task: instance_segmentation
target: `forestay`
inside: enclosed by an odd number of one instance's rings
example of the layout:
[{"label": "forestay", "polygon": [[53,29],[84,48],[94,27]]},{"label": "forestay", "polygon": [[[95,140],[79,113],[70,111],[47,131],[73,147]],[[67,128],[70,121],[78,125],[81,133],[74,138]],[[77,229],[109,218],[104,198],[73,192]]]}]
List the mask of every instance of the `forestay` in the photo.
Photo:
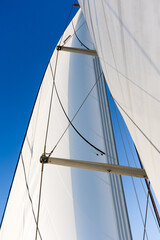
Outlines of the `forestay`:
[{"label": "forestay", "polygon": [[107,0],[87,0],[85,1],[79,0],[85,18],[93,41],[96,49],[108,84],[114,99],[128,127],[147,173],[160,204],[160,189],[159,185],[160,179],[160,122],[160,46],[160,4],[159,0],[141,0],[137,1],[131,0],[115,0],[111,1]]}]

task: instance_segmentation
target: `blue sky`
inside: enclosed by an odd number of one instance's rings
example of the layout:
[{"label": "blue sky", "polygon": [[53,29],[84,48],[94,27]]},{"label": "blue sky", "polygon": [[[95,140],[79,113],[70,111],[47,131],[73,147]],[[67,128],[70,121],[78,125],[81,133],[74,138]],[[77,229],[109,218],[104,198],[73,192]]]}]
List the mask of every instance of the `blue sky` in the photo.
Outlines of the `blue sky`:
[{"label": "blue sky", "polygon": [[[1,111],[0,124],[0,192],[0,219],[1,219],[17,161],[34,102],[47,64],[58,41],[64,30],[65,24],[71,8],[73,0],[62,1],[54,0],[48,0],[44,1],[40,0],[27,0],[16,0],[14,1],[8,0],[0,2],[0,107]],[[124,153],[119,132],[117,130],[116,135],[120,149],[119,154],[120,158],[125,159]],[[115,128],[118,129],[114,112],[113,103],[112,104],[112,112]],[[131,184],[131,180],[124,178],[126,188],[130,188]],[[133,217],[134,225],[135,225],[134,215],[135,211],[134,206],[132,210],[132,206],[130,206]],[[72,17],[78,9],[74,7]],[[127,197],[131,202],[131,197],[128,193]],[[129,140],[131,138],[127,132]]]},{"label": "blue sky", "polygon": [[[21,146],[27,126],[34,102],[47,64],[58,41],[62,34],[73,2],[72,0],[60,1],[46,0],[48,1],[36,0],[29,1],[23,0],[16,0],[14,1],[8,0],[0,2],[0,107],[1,111],[0,118],[0,147],[1,151],[0,162],[0,220],[2,215],[2,214],[14,172]],[[74,7],[72,17],[77,10],[78,9]]]}]

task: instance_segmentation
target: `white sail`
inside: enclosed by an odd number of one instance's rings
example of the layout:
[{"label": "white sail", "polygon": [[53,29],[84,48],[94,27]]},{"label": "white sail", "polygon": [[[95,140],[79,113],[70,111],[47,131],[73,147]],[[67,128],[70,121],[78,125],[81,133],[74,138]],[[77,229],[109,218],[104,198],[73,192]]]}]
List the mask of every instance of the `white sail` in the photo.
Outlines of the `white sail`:
[{"label": "white sail", "polygon": [[[93,57],[60,52],[55,51],[47,68],[36,102],[25,139],[13,183],[1,228],[0,237],[1,240],[16,239],[35,239],[37,214],[38,210],[39,192],[41,169],[40,158],[44,151],[44,146],[46,146],[45,152],[49,153],[55,148],[51,156],[54,157],[67,158],[105,162],[109,161],[104,138],[102,120],[98,95],[96,84],[96,78]],[[86,170],[80,170],[50,165],[44,165],[44,170],[42,184],[41,200],[37,239],[43,239],[47,240],[54,239],[66,240],[77,239],[97,239],[101,240],[106,239],[131,239],[131,235],[120,178],[111,178],[108,174],[91,172]],[[82,14],[79,12],[69,26],[62,38],[61,44],[67,43],[67,46],[81,47],[81,45],[74,33],[74,28],[86,45],[90,48],[95,48],[89,34]],[[74,130],[70,125],[64,113],[64,109],[71,120],[74,118],[73,123],[76,129],[94,145],[101,150],[106,152],[106,155],[102,155],[84,141]],[[76,116],[74,116],[84,100],[92,88],[93,89]],[[115,150],[112,148],[113,155],[112,158],[116,158]],[[120,189],[120,193],[114,193],[115,189]],[[114,182],[116,182],[116,188],[114,188]]]},{"label": "white sail", "polygon": [[103,70],[108,84],[114,99],[128,127],[147,173],[160,204],[160,190],[159,186],[160,176],[160,126],[159,122],[160,116],[160,55],[159,51],[160,47],[160,35],[159,31],[160,13],[160,2],[157,0],[150,1],[146,0],[134,1],[116,0],[112,1],[106,0],[102,0],[98,1],[90,0],[85,1],[79,0],[82,9],[93,41],[100,59]]}]

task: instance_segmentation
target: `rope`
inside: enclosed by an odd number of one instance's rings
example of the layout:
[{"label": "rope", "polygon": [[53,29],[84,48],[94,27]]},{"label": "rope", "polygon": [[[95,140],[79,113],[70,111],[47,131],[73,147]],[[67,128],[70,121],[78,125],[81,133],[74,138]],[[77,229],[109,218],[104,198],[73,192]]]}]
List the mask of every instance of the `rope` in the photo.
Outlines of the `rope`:
[{"label": "rope", "polygon": [[75,118],[85,102],[96,85],[97,83],[100,79],[103,72],[102,71],[100,75],[94,84],[80,106],[72,119],[70,120],[65,110],[61,101],[57,90],[56,85],[55,86],[55,91],[57,95],[58,100],[63,111],[69,123],[67,127],[64,131],[63,133],[54,147],[51,152],[50,152],[48,157],[50,157],[53,152],[66,132],[71,124],[71,126],[72,126],[74,130],[78,133],[78,135],[92,147],[98,151],[102,154],[106,154],[104,152],[95,146],[91,143],[85,138],[80,134],[80,133],[75,127],[72,123]]},{"label": "rope", "polygon": [[81,41],[76,33],[73,23],[73,22],[72,20],[72,24],[74,32],[74,33],[76,37],[82,46],[83,46],[87,49],[89,50],[89,48]]},{"label": "rope", "polygon": [[58,99],[62,109],[65,115],[68,120],[68,121],[70,124],[80,137],[92,147],[101,153],[102,155],[105,154],[104,152],[95,146],[91,143],[83,136],[82,135],[75,127],[72,123],[67,114],[63,106],[58,93],[56,86],[55,85],[55,89],[57,96]]}]

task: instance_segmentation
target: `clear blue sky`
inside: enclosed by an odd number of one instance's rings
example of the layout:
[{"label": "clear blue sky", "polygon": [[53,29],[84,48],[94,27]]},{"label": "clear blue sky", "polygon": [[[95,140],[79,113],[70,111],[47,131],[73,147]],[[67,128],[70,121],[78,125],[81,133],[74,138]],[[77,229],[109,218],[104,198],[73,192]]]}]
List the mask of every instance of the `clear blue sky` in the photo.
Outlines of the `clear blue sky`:
[{"label": "clear blue sky", "polygon": [[[43,76],[47,64],[56,45],[64,30],[65,24],[71,8],[73,0],[62,1],[54,0],[49,0],[45,1],[39,0],[14,0],[2,0],[0,3],[0,108],[1,112],[0,117],[0,197],[0,220],[1,218],[4,206],[14,172],[23,139],[37,92]],[[77,10],[78,9],[74,7],[72,17]]]},{"label": "clear blue sky", "polygon": [[[63,32],[73,1],[73,0],[62,1],[54,0],[48,0],[44,1],[40,0],[14,0],[2,0],[0,3],[0,108],[1,112],[0,117],[0,197],[0,220],[2,215],[13,176],[22,143],[32,109],[45,69],[53,51],[59,39]],[[134,205],[130,205],[133,220],[130,220],[135,224],[136,220],[134,216]],[[118,132],[116,136],[121,150],[122,149],[120,135]],[[131,180],[125,181],[126,188],[130,188],[131,184]],[[121,159],[125,159],[124,152],[120,150],[119,153]],[[130,202],[132,200],[130,194],[126,195]],[[115,120],[115,115],[112,104],[112,111],[113,117]],[[74,8],[72,16],[76,13],[77,8]],[[118,128],[116,120],[114,124],[116,129]],[[159,239],[158,235],[151,239]]]}]

